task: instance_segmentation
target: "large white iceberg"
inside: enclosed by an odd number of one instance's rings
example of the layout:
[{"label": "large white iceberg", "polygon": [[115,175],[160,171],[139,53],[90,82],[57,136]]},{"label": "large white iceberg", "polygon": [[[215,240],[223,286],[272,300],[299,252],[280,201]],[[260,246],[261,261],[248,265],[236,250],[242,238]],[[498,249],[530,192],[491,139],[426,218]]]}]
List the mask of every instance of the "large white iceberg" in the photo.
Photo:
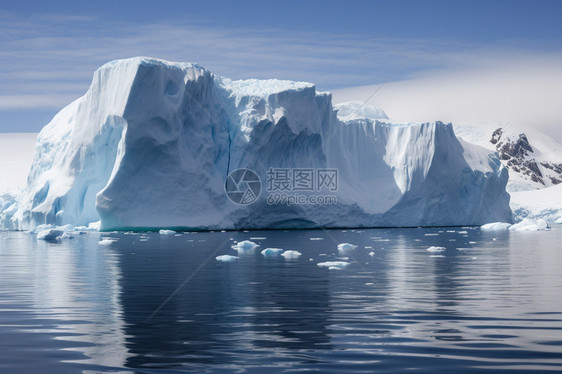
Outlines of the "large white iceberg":
[{"label": "large white iceberg", "polygon": [[[41,224],[84,226],[101,220],[101,229],[152,228],[224,229],[247,228],[269,228],[476,225],[498,221],[512,221],[512,216],[506,191],[507,173],[494,153],[456,138],[451,124],[440,123],[390,124],[364,118],[341,122],[334,111],[329,93],[316,92],[314,84],[274,80],[252,80],[234,81],[217,76],[195,64],[170,62],[149,58],[133,58],[111,62],[98,69],[86,94],[63,109],[39,134],[35,154],[26,189],[18,198],[17,206],[0,217],[4,227],[29,229]],[[337,197],[336,204],[268,205],[265,188],[268,168],[337,169],[339,185],[336,191],[320,191]],[[230,172],[241,168],[251,169],[262,179],[262,193],[254,204],[236,205],[225,194],[225,182]]]}]

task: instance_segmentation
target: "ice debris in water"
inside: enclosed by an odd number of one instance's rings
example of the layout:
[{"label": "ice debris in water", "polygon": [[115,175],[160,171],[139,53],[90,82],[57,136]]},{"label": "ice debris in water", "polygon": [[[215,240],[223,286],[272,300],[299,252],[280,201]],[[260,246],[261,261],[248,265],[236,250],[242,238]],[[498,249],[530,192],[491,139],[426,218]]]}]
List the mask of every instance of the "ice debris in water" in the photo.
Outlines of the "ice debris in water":
[{"label": "ice debris in water", "polygon": [[321,262],[317,264],[317,266],[322,267],[326,267],[330,270],[342,270],[349,266],[350,262],[340,261],[328,261],[326,262]]},{"label": "ice debris in water", "polygon": [[240,254],[253,252],[259,245],[253,242],[248,240],[245,240],[230,246]]},{"label": "ice debris in water", "polygon": [[355,249],[358,246],[348,243],[340,243],[342,244],[338,244],[338,251],[343,252]]},{"label": "ice debris in water", "polygon": [[159,234],[164,235],[171,235],[176,233],[176,231],[167,229],[161,229],[160,231],[159,229]]},{"label": "ice debris in water", "polygon": [[48,229],[46,230],[40,231],[37,235],[37,240],[53,241],[61,239],[61,235],[62,236],[64,232],[63,230],[52,229]]},{"label": "ice debris in water", "polygon": [[426,249],[428,250],[426,251],[434,253],[437,252],[441,252],[445,251],[446,248],[444,247],[434,246],[432,246]]},{"label": "ice debris in water", "polygon": [[299,258],[302,254],[300,252],[293,250],[287,250],[281,254],[285,259],[286,260],[295,260]]},{"label": "ice debris in water", "polygon": [[223,262],[231,262],[235,261],[239,259],[239,257],[230,255],[219,255],[221,256],[216,256],[216,261]]},{"label": "ice debris in water", "polygon": [[483,231],[499,231],[508,230],[511,225],[510,223],[502,222],[492,222],[494,223],[489,223],[481,226],[480,229]]},{"label": "ice debris in water", "polygon": [[509,231],[535,231],[550,230],[550,226],[548,222],[544,219],[538,218],[540,219],[525,218],[520,222],[509,227]]},{"label": "ice debris in water", "polygon": [[261,253],[263,256],[268,257],[277,257],[281,255],[284,251],[284,249],[278,248],[267,248],[263,250],[262,249]]}]

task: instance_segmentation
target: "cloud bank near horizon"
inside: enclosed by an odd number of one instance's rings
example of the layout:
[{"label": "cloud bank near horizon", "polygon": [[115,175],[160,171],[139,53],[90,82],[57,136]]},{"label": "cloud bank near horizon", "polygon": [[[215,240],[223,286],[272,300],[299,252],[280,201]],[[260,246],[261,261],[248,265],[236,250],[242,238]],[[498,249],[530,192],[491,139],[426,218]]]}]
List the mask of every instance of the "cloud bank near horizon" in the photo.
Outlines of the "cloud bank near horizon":
[{"label": "cloud bank near horizon", "polygon": [[334,103],[356,100],[364,102],[377,90],[376,94],[369,100],[368,104],[381,107],[393,120],[401,122],[424,121],[439,121],[467,124],[477,124],[481,122],[499,121],[512,124],[520,129],[533,128],[551,136],[562,145],[562,108],[559,103],[562,96],[562,59],[558,56],[534,56],[536,57],[516,60],[499,60],[494,64],[466,70],[449,70],[430,73],[422,77],[378,85],[373,85],[337,90],[333,92]]}]

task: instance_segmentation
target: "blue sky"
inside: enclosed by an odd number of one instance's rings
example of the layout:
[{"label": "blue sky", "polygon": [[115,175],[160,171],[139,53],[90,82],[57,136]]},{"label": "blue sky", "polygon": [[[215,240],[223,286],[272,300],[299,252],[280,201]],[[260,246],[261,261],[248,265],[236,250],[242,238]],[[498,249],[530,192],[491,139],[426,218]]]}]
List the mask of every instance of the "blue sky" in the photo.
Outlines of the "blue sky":
[{"label": "blue sky", "polygon": [[197,62],[215,73],[233,78],[276,78],[316,82],[319,90],[334,90],[349,87],[420,78],[439,72],[497,68],[517,62],[523,71],[543,71],[541,60],[551,66],[562,60],[562,1],[199,1],[146,1],[124,2],[114,0],[90,2],[60,1],[55,3],[22,1],[0,3],[0,132],[38,131],[59,109],[87,91],[93,71],[99,66],[112,59],[145,55],[179,61]]}]

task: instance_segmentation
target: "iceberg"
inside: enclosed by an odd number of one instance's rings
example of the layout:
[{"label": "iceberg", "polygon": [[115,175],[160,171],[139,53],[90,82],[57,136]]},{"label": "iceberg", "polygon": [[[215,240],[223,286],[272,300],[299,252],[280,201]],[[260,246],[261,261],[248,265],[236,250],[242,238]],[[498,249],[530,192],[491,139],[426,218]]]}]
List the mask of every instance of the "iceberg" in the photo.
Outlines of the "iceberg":
[{"label": "iceberg", "polygon": [[286,260],[296,260],[303,255],[298,251],[292,250],[288,250],[281,253],[281,256]]},{"label": "iceberg", "polygon": [[265,257],[277,257],[281,255],[284,251],[284,249],[278,248],[267,248],[263,250],[262,249],[261,254]]},{"label": "iceberg", "polygon": [[442,252],[446,250],[446,248],[444,247],[436,246],[432,246],[426,249],[429,252],[435,253],[438,252]]},{"label": "iceberg", "polygon": [[[479,225],[497,221],[511,222],[512,215],[505,186],[509,176],[495,153],[456,138],[452,125],[440,122],[403,124],[393,124],[370,118],[354,118],[342,123],[332,105],[331,94],[317,91],[312,83],[273,80],[233,80],[215,75],[197,64],[170,62],[152,58],[138,57],[109,62],[97,70],[87,92],[59,112],[38,134],[34,158],[25,189],[0,215],[0,223],[4,229],[28,230],[43,224],[85,226],[98,221],[100,230],[121,230],[175,228],[187,230],[370,227]],[[320,195],[332,203],[271,204],[267,173],[273,169],[336,170],[338,183],[297,193],[307,198]],[[385,117],[384,113],[350,104],[339,110],[357,111],[359,115]],[[237,204],[225,192],[225,188],[237,187],[240,181],[251,187],[237,197]],[[241,174],[236,170],[252,170]]]},{"label": "iceberg", "polygon": [[494,223],[489,223],[481,226],[480,229],[483,231],[504,231],[509,229],[511,225],[510,223],[502,222],[492,222]]},{"label": "iceberg", "polygon": [[239,259],[239,257],[230,255],[220,255],[215,257],[216,261],[223,262],[231,262],[235,261]]},{"label": "iceberg", "polygon": [[525,218],[520,222],[513,225],[509,227],[509,231],[539,231],[550,230],[550,226],[548,222],[544,219],[540,218],[536,219],[530,218]]},{"label": "iceberg", "polygon": [[40,231],[37,235],[37,240],[53,241],[60,240],[65,232],[63,230],[53,229],[48,229],[46,230]]},{"label": "iceberg", "polygon": [[350,251],[358,247],[357,246],[349,243],[339,243],[337,247],[339,252],[345,253],[346,251]]},{"label": "iceberg", "polygon": [[348,267],[350,264],[349,262],[341,261],[330,261],[326,262],[321,262],[316,265],[319,267],[324,267],[329,269],[330,270],[342,270]]},{"label": "iceberg", "polygon": [[244,240],[233,245],[230,247],[235,250],[240,254],[248,254],[253,253],[253,252],[259,245],[253,242],[248,240]]}]

